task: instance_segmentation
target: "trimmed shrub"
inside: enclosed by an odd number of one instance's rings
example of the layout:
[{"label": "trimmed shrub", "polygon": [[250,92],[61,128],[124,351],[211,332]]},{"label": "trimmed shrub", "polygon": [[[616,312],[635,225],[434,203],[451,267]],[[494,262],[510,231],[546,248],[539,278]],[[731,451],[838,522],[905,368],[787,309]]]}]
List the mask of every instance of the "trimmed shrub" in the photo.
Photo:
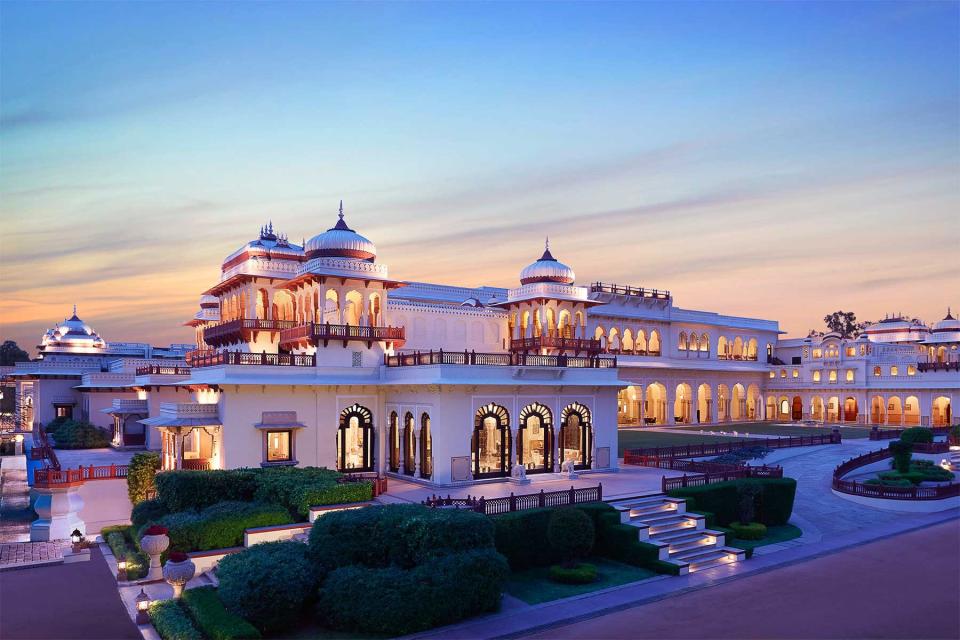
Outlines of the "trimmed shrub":
[{"label": "trimmed shrub", "polygon": [[157,522],[169,529],[170,551],[200,551],[233,547],[242,545],[244,532],[247,528],[287,524],[293,521],[286,509],[278,505],[237,502],[222,502],[210,506],[200,512],[184,511],[163,516]]},{"label": "trimmed shrub", "polygon": [[138,529],[149,522],[158,520],[169,513],[159,500],[155,499],[147,499],[139,502],[135,504],[131,512],[131,522],[134,528]]},{"label": "trimmed shrub", "polygon": [[312,527],[309,539],[310,554],[322,575],[335,568],[353,564],[361,564],[371,567],[385,567],[394,563],[402,568],[409,568],[437,556],[478,548],[492,548],[494,544],[494,527],[490,519],[481,514],[464,510],[433,509],[419,505],[385,505],[331,513],[318,518]]},{"label": "trimmed shrub", "polygon": [[595,565],[587,563],[579,563],[571,567],[563,565],[555,565],[550,568],[550,579],[556,582],[568,584],[588,584],[596,581],[598,577],[598,572]]},{"label": "trimmed shrub", "polygon": [[671,497],[688,498],[688,507],[692,506],[689,501],[692,498],[698,510],[704,510],[714,514],[717,526],[727,526],[732,522],[739,519],[737,483],[745,483],[759,486],[761,490],[757,504],[756,520],[768,526],[787,524],[792,512],[796,491],[796,480],[792,478],[754,478],[724,482],[700,486],[674,489],[668,492]]},{"label": "trimmed shrub", "polygon": [[179,604],[177,600],[154,601],[149,608],[149,614],[151,622],[163,640],[203,640],[203,635],[194,625],[186,612]]},{"label": "trimmed shrub", "polygon": [[132,527],[124,525],[106,527],[101,530],[101,535],[106,543],[110,548],[117,562],[124,559],[127,563],[126,571],[128,580],[134,580],[144,577],[148,572],[150,560],[148,555],[139,550],[138,545],[132,539],[133,532]]},{"label": "trimmed shrub", "polygon": [[[282,541],[257,544],[241,552],[224,557],[219,564],[217,572],[220,598],[227,610],[247,620],[264,633],[280,631],[298,623],[304,607],[313,597],[316,587],[315,573],[307,555],[307,546],[295,541]],[[343,606],[359,606],[361,600],[375,605],[382,601],[382,594],[368,591],[352,602],[345,602]]]},{"label": "trimmed shrub", "polygon": [[889,448],[892,454],[893,460],[892,464],[894,469],[902,474],[908,473],[910,469],[910,464],[912,456],[912,443],[902,440],[897,441],[893,441],[889,443]]},{"label": "trimmed shrub", "polygon": [[144,501],[155,491],[154,478],[161,465],[160,455],[154,452],[141,452],[135,454],[128,463],[127,474],[128,495],[132,504],[135,506]]},{"label": "trimmed shrub", "polygon": [[317,609],[319,618],[334,628],[354,632],[401,635],[455,622],[474,615],[495,610],[499,607],[503,585],[510,573],[505,558],[492,549],[481,549],[434,558],[408,571],[395,566],[371,568],[357,565],[338,568],[329,574],[321,590]]},{"label": "trimmed shrub", "polygon": [[551,547],[567,562],[573,562],[588,555],[593,549],[595,541],[595,532],[593,523],[589,516],[577,509],[568,507],[554,510],[548,524],[547,536]]},{"label": "trimmed shrub", "polygon": [[111,439],[110,434],[105,430],[85,422],[66,421],[57,430],[54,439],[54,447],[60,449],[79,449],[104,448],[109,446]]},{"label": "trimmed shrub", "polygon": [[242,618],[226,610],[214,587],[210,586],[206,586],[185,590],[182,596],[182,602],[195,624],[209,640],[254,640],[261,637],[260,632],[248,622]]},{"label": "trimmed shrub", "polygon": [[762,492],[762,488],[756,484],[744,481],[739,481],[736,483],[738,498],[738,514],[739,522],[744,524],[752,522],[755,517],[757,502]]},{"label": "trimmed shrub", "polygon": [[[697,509],[705,510],[715,514],[717,523],[723,526],[739,518],[738,507],[738,495],[736,481],[730,481],[716,483],[695,487],[678,488],[667,492],[670,497],[691,498]],[[688,499],[688,509],[692,506]]]},{"label": "trimmed shrub", "polygon": [[931,429],[922,427],[911,427],[901,432],[899,441],[913,444],[914,443],[932,443],[934,439],[933,431]]},{"label": "trimmed shrub", "polygon": [[765,537],[767,532],[767,528],[764,524],[756,522],[745,524],[734,522],[729,526],[735,537],[742,540],[759,540]]},{"label": "trimmed shrub", "polygon": [[173,513],[183,511],[202,509],[219,502],[228,501],[252,502],[256,487],[256,476],[260,470],[242,469],[218,470],[201,471],[189,470],[167,471],[158,473],[155,478],[157,498],[168,512]]},{"label": "trimmed shrub", "polygon": [[290,501],[286,506],[295,514],[301,516],[305,519],[309,513],[310,507],[369,501],[373,499],[373,486],[371,482],[328,483],[309,484],[298,486],[290,493]]},{"label": "trimmed shrub", "polygon": [[556,552],[547,542],[547,529],[553,509],[542,508],[506,513],[489,518],[494,525],[496,550],[507,558],[511,568],[515,571],[552,564],[560,560]]}]

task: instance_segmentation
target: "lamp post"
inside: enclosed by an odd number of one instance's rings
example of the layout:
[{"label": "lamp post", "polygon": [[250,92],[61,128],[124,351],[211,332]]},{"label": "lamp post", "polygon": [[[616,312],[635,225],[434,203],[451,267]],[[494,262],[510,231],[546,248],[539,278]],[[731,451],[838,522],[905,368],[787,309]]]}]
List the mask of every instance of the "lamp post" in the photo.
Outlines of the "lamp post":
[{"label": "lamp post", "polygon": [[118,568],[117,577],[118,581],[127,581],[127,561],[124,559],[119,559],[117,563]]},{"label": "lamp post", "polygon": [[79,530],[75,528],[71,534],[72,550],[73,553],[79,553],[82,547],[83,536]]},{"label": "lamp post", "polygon": [[142,588],[135,600],[136,606],[136,624],[141,625],[149,624],[149,616],[148,611],[150,602],[150,598]]}]

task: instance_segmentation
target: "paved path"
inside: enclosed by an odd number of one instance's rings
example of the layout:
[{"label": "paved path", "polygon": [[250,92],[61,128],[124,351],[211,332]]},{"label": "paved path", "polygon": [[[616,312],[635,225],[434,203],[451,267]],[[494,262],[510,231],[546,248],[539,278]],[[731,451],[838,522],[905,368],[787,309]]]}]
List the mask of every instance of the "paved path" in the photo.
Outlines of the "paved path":
[{"label": "paved path", "polygon": [[0,568],[13,564],[26,564],[51,561],[63,558],[63,542],[17,542],[13,543],[0,543]]},{"label": "paved path", "polygon": [[30,524],[34,518],[34,513],[29,504],[29,487],[26,481],[26,461],[24,456],[5,456],[0,458],[0,543],[28,542],[30,538]]},{"label": "paved path", "polygon": [[960,586],[960,523],[953,521],[793,565],[561,627],[547,629],[526,637],[547,639],[722,638],[960,638],[960,609],[957,598]]},{"label": "paved path", "polygon": [[0,572],[0,636],[3,640],[82,639],[103,640],[140,639],[141,635],[121,603],[114,576],[110,572],[98,548],[93,547],[88,561]]}]

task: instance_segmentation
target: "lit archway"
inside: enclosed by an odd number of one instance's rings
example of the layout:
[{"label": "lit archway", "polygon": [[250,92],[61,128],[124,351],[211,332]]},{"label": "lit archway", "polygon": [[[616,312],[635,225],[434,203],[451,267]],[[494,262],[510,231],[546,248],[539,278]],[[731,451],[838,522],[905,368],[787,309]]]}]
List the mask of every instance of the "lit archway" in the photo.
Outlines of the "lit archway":
[{"label": "lit archway", "polygon": [[717,390],[718,421],[725,422],[730,420],[730,392],[728,386],[724,384],[719,384]]},{"label": "lit archway", "polygon": [[416,469],[415,424],[413,413],[407,412],[404,417],[403,442],[403,447],[404,463],[403,467],[405,475],[415,475]]},{"label": "lit archway", "polygon": [[882,396],[874,396],[871,398],[870,421],[873,424],[883,424],[885,421],[885,406]]},{"label": "lit archway", "polygon": [[899,396],[890,396],[887,400],[887,425],[899,425],[903,424],[903,408],[901,400]]},{"label": "lit archway", "polygon": [[840,417],[840,400],[838,396],[833,396],[828,398],[827,405],[827,422],[838,422]]},{"label": "lit archway", "polygon": [[426,412],[421,415],[420,443],[420,477],[426,479],[432,478],[432,440],[430,418]]},{"label": "lit archway", "polygon": [[474,478],[501,477],[509,474],[510,453],[510,437],[509,414],[505,408],[494,403],[490,403],[480,408],[475,415],[475,426],[473,432],[471,449]]},{"label": "lit archway", "polygon": [[932,426],[937,427],[948,426],[952,425],[952,408],[950,398],[945,396],[941,396],[934,399],[932,405]]},{"label": "lit archway", "polygon": [[361,472],[373,470],[373,426],[372,415],[369,409],[358,404],[354,404],[341,412],[337,436],[338,446],[338,470],[342,472]]},{"label": "lit archway", "polygon": [[646,403],[644,414],[644,424],[664,424],[666,421],[666,388],[662,383],[654,382],[647,386],[645,397]]},{"label": "lit archway", "polygon": [[693,414],[693,402],[694,398],[691,385],[685,383],[681,383],[676,386],[674,406],[673,409],[675,422],[683,424],[688,424],[692,422]]},{"label": "lit archway", "polygon": [[399,472],[400,466],[400,440],[399,417],[396,411],[392,411],[389,417],[389,430],[388,441],[390,449],[389,452],[389,469],[393,472]]},{"label": "lit archway", "polygon": [[843,418],[844,422],[856,422],[858,419],[858,404],[856,398],[849,396],[844,399]]},{"label": "lit archway", "polygon": [[525,467],[528,473],[538,473],[549,472],[553,470],[553,438],[552,415],[547,407],[539,403],[533,403],[523,408],[519,414],[519,422],[516,448],[517,462]]},{"label": "lit archway", "polygon": [[920,423],[920,410],[919,401],[916,396],[908,396],[904,403],[904,422],[905,426],[918,426]]},{"label": "lit archway", "polygon": [[713,403],[711,387],[706,383],[699,385],[697,392],[697,410],[698,422],[703,423],[712,422],[712,409]]},{"label": "lit archway", "polygon": [[730,413],[733,420],[739,421],[745,419],[746,411],[746,399],[745,390],[742,384],[738,383],[733,386]]},{"label": "lit archway", "polygon": [[590,469],[592,462],[591,458],[592,438],[591,413],[587,407],[579,403],[572,403],[564,408],[561,414],[560,447],[563,461],[573,460],[576,469]]},{"label": "lit archway", "polygon": [[811,399],[811,415],[813,420],[823,422],[825,418],[824,405],[822,397],[816,396]]},{"label": "lit archway", "polygon": [[792,412],[791,416],[792,420],[798,421],[802,420],[803,415],[803,404],[802,400],[800,396],[794,396],[792,402]]}]

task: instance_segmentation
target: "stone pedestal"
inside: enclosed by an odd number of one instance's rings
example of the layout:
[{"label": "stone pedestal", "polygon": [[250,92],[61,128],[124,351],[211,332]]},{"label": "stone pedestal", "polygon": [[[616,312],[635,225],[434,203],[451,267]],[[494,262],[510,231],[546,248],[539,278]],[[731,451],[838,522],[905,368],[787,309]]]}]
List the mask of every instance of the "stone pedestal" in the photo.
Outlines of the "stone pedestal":
[{"label": "stone pedestal", "polygon": [[150,566],[147,577],[148,580],[158,580],[164,578],[161,565],[161,554],[169,547],[169,540],[168,536],[164,534],[158,535],[144,535],[141,539],[140,545],[142,550],[150,556]]},{"label": "stone pedestal", "polygon": [[79,486],[68,486],[56,488],[33,488],[31,493],[35,495],[33,507],[39,517],[31,524],[30,535],[31,541],[47,541],[69,539],[74,529],[85,532],[85,524],[78,514],[84,506],[83,498],[78,494]]},{"label": "stone pedestal", "polygon": [[163,566],[162,573],[164,580],[173,587],[173,598],[180,599],[185,585],[194,577],[196,570],[194,563],[188,558],[188,559],[177,562],[168,559],[167,563]]}]

